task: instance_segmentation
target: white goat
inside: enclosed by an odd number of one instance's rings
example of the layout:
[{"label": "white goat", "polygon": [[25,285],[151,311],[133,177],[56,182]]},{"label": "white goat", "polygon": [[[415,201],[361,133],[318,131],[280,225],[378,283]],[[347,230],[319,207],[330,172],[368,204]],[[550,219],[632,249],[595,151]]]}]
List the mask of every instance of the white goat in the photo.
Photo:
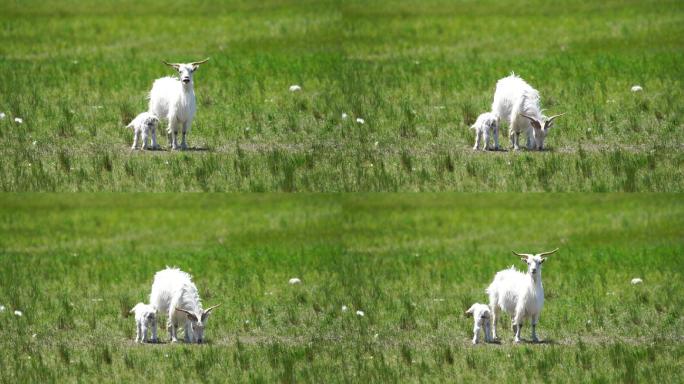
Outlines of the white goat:
[{"label": "white goat", "polygon": [[[208,58],[202,61],[189,63],[163,63],[176,69],[179,75],[180,79],[172,77],[166,77],[155,80],[150,93],[149,111],[158,116],[168,120],[168,126],[167,130],[173,150],[179,149],[177,139],[179,126],[182,126],[182,140],[180,149],[187,150],[186,134],[190,129],[196,110],[196,105],[193,84],[193,72],[198,69],[200,64],[207,62]],[[156,134],[153,137],[153,145],[156,144]]]},{"label": "white goat", "polygon": [[474,335],[472,340],[472,344],[478,344],[479,338],[480,330],[484,327],[485,342],[492,342],[491,333],[491,312],[489,306],[484,304],[475,303],[465,312],[466,316],[473,316],[474,320],[474,326],[473,331]]},{"label": "white goat", "polygon": [[152,306],[141,302],[137,304],[131,309],[130,313],[135,313],[136,327],[136,342],[142,343],[148,340],[147,335],[148,328],[151,328],[152,332],[152,342],[157,342],[157,335],[156,312],[155,308]]},{"label": "white goat", "polygon": [[556,252],[558,248],[552,251],[539,253],[535,255],[512,252],[528,265],[527,274],[517,271],[514,267],[498,272],[495,276],[493,281],[486,290],[490,300],[489,303],[492,314],[492,320],[493,338],[496,338],[496,327],[499,310],[502,309],[508,313],[512,321],[512,327],[515,333],[514,341],[518,344],[521,340],[520,336],[523,320],[531,319],[532,329],[532,341],[537,342],[536,327],[544,302],[544,293],[541,274],[542,264],[546,259],[542,257]]},{"label": "white goat", "polygon": [[150,303],[157,308],[160,313],[168,314],[167,325],[170,337],[172,342],[177,342],[176,328],[183,322],[185,333],[185,341],[201,343],[203,338],[204,329],[211,311],[220,305],[216,305],[204,310],[196,287],[192,281],[190,275],[177,268],[167,268],[155,274],[150,296]]},{"label": "white goat", "polygon": [[543,150],[544,141],[555,119],[563,114],[555,115],[548,118],[542,114],[540,107],[540,98],[539,93],[521,78],[512,73],[510,76],[500,79],[497,83],[492,107],[492,111],[502,118],[507,118],[509,126],[509,136],[514,149],[519,151],[519,136],[522,131],[527,132],[527,149]]},{"label": "white goat", "polygon": [[475,123],[470,127],[475,130],[476,138],[475,145],[473,146],[473,150],[478,150],[480,145],[481,139],[484,137],[482,149],[484,150],[491,149],[490,144],[490,134],[493,134],[495,146],[494,149],[499,149],[499,143],[498,139],[499,131],[499,118],[494,112],[487,112],[479,115]]},{"label": "white goat", "polygon": [[[130,149],[136,149],[139,137],[141,141],[141,149],[145,149],[149,148],[153,149],[157,149],[158,147],[156,143],[156,127],[160,120],[153,114],[149,112],[143,112],[134,118],[126,127],[132,129],[134,133],[133,143]],[[148,146],[148,139],[151,135],[152,139],[152,146]]]}]

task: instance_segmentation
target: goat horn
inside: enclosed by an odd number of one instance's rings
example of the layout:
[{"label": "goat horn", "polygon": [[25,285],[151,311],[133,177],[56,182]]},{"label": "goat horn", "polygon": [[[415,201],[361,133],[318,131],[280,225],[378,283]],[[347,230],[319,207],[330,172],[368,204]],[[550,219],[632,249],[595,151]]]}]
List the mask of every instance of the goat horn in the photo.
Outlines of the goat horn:
[{"label": "goat horn", "polygon": [[547,119],[547,123],[550,123],[551,122],[558,117],[559,117],[565,114],[566,113],[562,113],[557,115],[551,116],[551,117]]},{"label": "goat horn", "polygon": [[208,61],[209,61],[210,58],[207,58],[201,61],[195,62],[190,63],[190,65],[197,65],[205,63]]},{"label": "goat horn", "polygon": [[172,67],[176,68],[180,65],[177,63],[170,63],[165,61],[161,61],[165,64]]},{"label": "goat horn", "polygon": [[518,253],[514,251],[511,252],[518,256],[523,257],[528,257],[533,255],[530,254],[522,253]]},{"label": "goat horn", "polygon": [[178,311],[184,312],[185,313],[194,317],[196,317],[195,314],[189,311],[176,307],[175,309]]},{"label": "goat horn", "polygon": [[543,256],[552,254],[559,250],[559,248],[554,249],[553,251],[545,252],[540,253],[539,256]]},{"label": "goat horn", "polygon": [[520,115],[532,121],[536,121],[538,120],[534,118],[521,113],[520,114]]},{"label": "goat horn", "polygon": [[218,307],[222,304],[218,304],[213,306],[212,306],[205,310],[204,309],[204,313],[208,313],[217,307]]}]

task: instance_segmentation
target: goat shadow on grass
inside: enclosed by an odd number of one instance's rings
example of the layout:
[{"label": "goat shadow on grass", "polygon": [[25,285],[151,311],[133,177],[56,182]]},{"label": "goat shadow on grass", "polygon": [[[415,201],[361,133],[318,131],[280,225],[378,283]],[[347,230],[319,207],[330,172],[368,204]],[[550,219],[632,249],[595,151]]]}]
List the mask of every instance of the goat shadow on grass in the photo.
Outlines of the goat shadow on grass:
[{"label": "goat shadow on grass", "polygon": [[536,345],[534,344],[547,345],[559,345],[557,344],[559,343],[552,339],[546,339],[535,342],[530,340],[525,339],[521,339],[521,344],[529,344]]}]

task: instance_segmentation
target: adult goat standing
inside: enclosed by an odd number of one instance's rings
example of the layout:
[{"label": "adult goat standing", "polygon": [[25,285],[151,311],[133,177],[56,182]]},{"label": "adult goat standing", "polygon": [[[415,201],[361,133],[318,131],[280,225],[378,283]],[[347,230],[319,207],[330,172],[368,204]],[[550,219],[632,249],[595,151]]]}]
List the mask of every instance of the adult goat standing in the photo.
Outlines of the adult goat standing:
[{"label": "adult goat standing", "polygon": [[541,113],[539,92],[513,73],[509,76],[498,80],[491,111],[503,119],[507,119],[509,126],[509,136],[514,149],[519,151],[519,136],[523,131],[527,133],[527,149],[543,150],[544,141],[556,118],[564,114],[559,114],[547,118]]},{"label": "adult goat standing", "polygon": [[192,281],[190,275],[177,268],[167,268],[155,274],[150,296],[150,302],[161,314],[168,313],[167,326],[172,343],[177,341],[176,329],[183,321],[185,328],[185,341],[201,343],[203,339],[203,333],[209,315],[212,310],[220,305],[216,305],[204,310],[196,286]]},{"label": "adult goat standing", "polygon": [[537,342],[536,327],[544,302],[544,293],[541,273],[542,265],[546,259],[541,257],[556,252],[558,248],[552,251],[539,253],[535,255],[512,252],[528,265],[527,273],[518,272],[514,267],[498,272],[489,286],[486,290],[490,300],[489,304],[492,314],[492,337],[496,339],[496,326],[500,308],[510,315],[515,336],[514,340],[517,344],[521,341],[520,336],[523,320],[531,319],[532,329],[532,341]]},{"label": "adult goat standing", "polygon": [[[198,69],[200,64],[207,62],[209,58],[202,61],[189,63],[169,63],[165,61],[163,63],[174,68],[179,73],[179,78],[170,77],[166,77],[155,80],[149,95],[149,111],[157,116],[168,120],[168,126],[167,131],[170,138],[172,149],[179,149],[177,139],[179,127],[182,127],[182,140],[180,149],[187,149],[186,135],[190,129],[196,110],[196,104],[193,83],[193,73]],[[156,135],[152,135],[152,145],[156,146]]]}]

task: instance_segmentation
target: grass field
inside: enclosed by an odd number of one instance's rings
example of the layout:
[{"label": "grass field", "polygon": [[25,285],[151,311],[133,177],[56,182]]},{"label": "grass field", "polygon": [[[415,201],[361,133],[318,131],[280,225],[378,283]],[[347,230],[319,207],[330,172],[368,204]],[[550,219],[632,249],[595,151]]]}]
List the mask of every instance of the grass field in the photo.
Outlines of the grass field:
[{"label": "grass field", "polygon": [[[197,1],[185,3],[164,1],[8,1],[0,3],[0,111],[8,115],[0,124],[0,191],[626,191],[684,191],[683,115],[684,5],[681,1],[405,1]],[[473,133],[467,128],[479,113],[489,109],[495,82],[513,70],[541,91],[543,107],[550,113],[566,112],[549,136],[545,153],[472,153]],[[197,60],[212,57],[195,75],[198,113],[188,140],[194,151],[130,152],[132,134],[122,127],[146,107],[145,96],[155,78],[173,74],[160,62]],[[292,83],[302,85],[301,93],[287,92]],[[641,93],[629,92],[635,83],[644,87]]]},{"label": "grass field", "polygon": [[[75,195],[5,195],[0,204],[0,303],[7,309],[0,313],[0,382],[106,382],[137,381],[140,376],[157,381],[266,382],[470,382],[484,379],[508,382],[681,382],[684,378],[684,322],[680,310],[684,306],[683,251],[684,205],[679,194],[547,194],[528,196],[505,194],[457,195],[434,194],[300,195],[213,195],[79,194]],[[472,321],[461,314],[472,302],[485,300],[483,291],[495,272],[519,261],[509,253],[545,250],[558,246],[562,249],[544,264],[546,303],[539,327],[542,344],[513,345],[507,316],[499,328],[502,344],[470,346]],[[206,305],[223,304],[209,321],[206,345],[134,344],[134,319],[126,312],[149,294],[153,273],[167,265],[176,265],[192,273]],[[287,285],[290,277],[300,277],[302,285]],[[643,285],[630,285],[633,277],[643,278]]]}]

